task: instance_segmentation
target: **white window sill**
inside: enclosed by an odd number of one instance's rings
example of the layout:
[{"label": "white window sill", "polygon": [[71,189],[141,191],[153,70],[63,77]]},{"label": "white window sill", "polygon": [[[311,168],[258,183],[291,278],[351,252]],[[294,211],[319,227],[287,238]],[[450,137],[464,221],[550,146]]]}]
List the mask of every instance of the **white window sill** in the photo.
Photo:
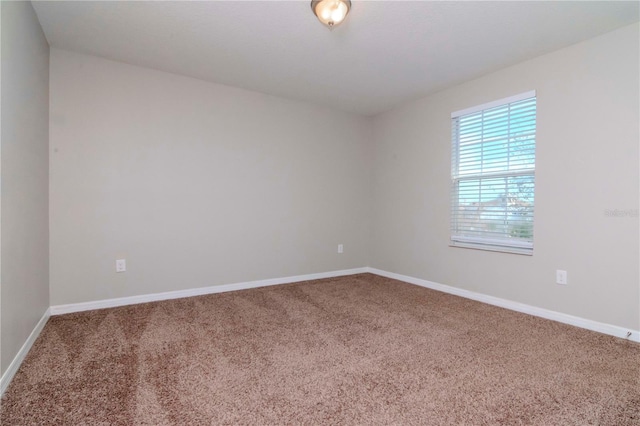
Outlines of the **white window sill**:
[{"label": "white window sill", "polygon": [[492,245],[488,244],[473,243],[467,242],[453,241],[448,245],[451,247],[471,249],[498,252],[514,254],[532,256],[533,254],[533,248],[512,247]]}]

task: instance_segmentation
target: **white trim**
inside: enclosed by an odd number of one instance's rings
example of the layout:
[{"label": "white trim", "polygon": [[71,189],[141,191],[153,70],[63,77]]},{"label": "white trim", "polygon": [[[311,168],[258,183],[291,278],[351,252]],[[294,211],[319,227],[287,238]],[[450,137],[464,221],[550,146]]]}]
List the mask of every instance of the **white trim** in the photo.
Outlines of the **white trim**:
[{"label": "white trim", "polygon": [[[523,313],[559,322],[617,337],[624,338],[640,343],[640,331],[603,323],[500,298],[417,278],[368,267],[363,267],[346,270],[253,281],[176,291],[72,304],[52,306],[47,309],[5,372],[0,379],[0,396],[4,393],[37,338],[46,324],[50,316],[54,315],[142,303],[232,291],[290,283],[319,279],[337,277],[365,273],[370,273],[477,301]],[[632,334],[627,337],[628,332]]]},{"label": "white trim", "polygon": [[[598,332],[616,337],[628,339],[636,342],[640,342],[640,331],[595,321],[525,304],[504,299],[454,287],[425,280],[395,273],[385,271],[374,268],[368,268],[368,272],[378,275],[394,279],[473,300],[519,312]],[[628,338],[627,333],[632,333]]]},{"label": "white trim", "polygon": [[451,113],[451,119],[470,114],[483,110],[507,104],[534,97],[536,96],[536,91],[532,90],[527,92],[512,96],[468,108],[457,111]]},{"label": "white trim", "polygon": [[[640,342],[640,331],[586,319],[542,308],[508,300],[417,278],[368,267],[353,269],[253,281],[167,292],[79,303],[53,306],[47,311],[46,315],[55,315],[158,301],[218,293],[305,281],[351,275],[362,273],[371,273],[473,300],[531,315],[618,337],[627,339],[627,333],[631,333],[628,339],[633,341]],[[16,360],[15,360],[2,378],[4,387],[4,380]],[[28,340],[21,352],[27,347]],[[24,358],[25,352],[20,361]],[[37,334],[33,337],[34,341]]]},{"label": "white trim", "polygon": [[367,267],[353,269],[286,277],[229,284],[198,288],[134,296],[78,303],[52,306],[50,307],[51,315],[57,315],[99,309],[109,308],[128,305],[173,299],[240,290],[319,279],[336,277],[368,272]]},{"label": "white trim", "polygon": [[533,249],[533,242],[514,239],[503,238],[501,239],[488,237],[486,238],[460,235],[452,235],[451,239],[455,245],[455,243],[486,245],[520,249]]},{"label": "white trim", "polygon": [[3,395],[8,386],[21,365],[32,346],[46,324],[51,315],[51,311],[49,307],[45,312],[28,337],[14,358],[9,366],[0,379],[0,396]]},{"label": "white trim", "polygon": [[520,255],[524,255],[533,256],[533,247],[525,248],[513,246],[488,244],[484,244],[472,242],[468,242],[452,238],[449,245],[451,247],[460,248],[475,249],[479,250],[490,251],[513,254]]}]

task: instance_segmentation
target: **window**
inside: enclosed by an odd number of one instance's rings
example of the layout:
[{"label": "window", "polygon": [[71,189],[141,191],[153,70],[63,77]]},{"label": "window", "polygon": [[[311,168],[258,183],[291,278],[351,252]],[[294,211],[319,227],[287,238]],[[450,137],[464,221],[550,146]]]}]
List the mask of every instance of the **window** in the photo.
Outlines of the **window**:
[{"label": "window", "polygon": [[536,93],[532,91],[523,94],[453,113],[452,120],[451,242],[451,246],[457,246],[527,254],[532,254],[533,250],[536,126]]}]

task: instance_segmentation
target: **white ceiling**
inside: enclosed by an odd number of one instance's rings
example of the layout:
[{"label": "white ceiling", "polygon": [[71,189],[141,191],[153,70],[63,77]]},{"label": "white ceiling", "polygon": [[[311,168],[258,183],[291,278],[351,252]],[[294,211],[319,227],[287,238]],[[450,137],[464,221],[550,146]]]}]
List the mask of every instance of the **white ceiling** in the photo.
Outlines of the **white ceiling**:
[{"label": "white ceiling", "polygon": [[32,2],[51,46],[293,99],[305,101],[367,115],[386,111],[397,105],[524,60],[567,46],[640,20],[639,2],[590,1],[556,2],[353,1],[352,11],[341,26],[330,32],[317,21],[310,8],[310,1],[236,1],[187,2],[79,1]]}]

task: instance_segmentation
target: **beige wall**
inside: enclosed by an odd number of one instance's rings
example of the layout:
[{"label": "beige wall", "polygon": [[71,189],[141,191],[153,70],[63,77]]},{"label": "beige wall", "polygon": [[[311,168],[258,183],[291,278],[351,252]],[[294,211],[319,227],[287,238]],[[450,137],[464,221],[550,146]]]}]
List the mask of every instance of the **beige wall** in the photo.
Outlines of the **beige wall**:
[{"label": "beige wall", "polygon": [[[51,49],[50,191],[51,261],[51,304],[55,305],[361,267],[368,265],[371,163],[370,119],[256,93],[60,50]],[[115,273],[115,259],[127,258],[127,273]],[[344,244],[345,254],[337,254],[337,244]]]},{"label": "beige wall", "polygon": [[49,306],[48,197],[48,116],[49,48],[30,2],[1,2],[1,112],[1,200],[1,312],[1,369],[3,374],[13,359]]},{"label": "beige wall", "polygon": [[[637,217],[606,217],[605,210],[638,210],[638,143],[639,137],[638,24],[477,79],[370,119],[300,103],[55,49],[51,51],[50,169],[51,305],[56,305],[254,280],[370,266],[624,327],[640,329],[639,223]],[[538,93],[538,129],[535,249],[532,257],[449,247],[450,112],[533,89]],[[555,285],[555,269],[568,270],[569,286]],[[114,259],[127,258],[128,272],[115,274]],[[345,244],[345,254],[336,254],[338,243]],[[6,304],[3,278],[3,309]]]},{"label": "beige wall", "polygon": [[[373,129],[375,142],[374,161],[373,248],[371,266],[386,270],[636,330],[640,329],[639,217],[606,217],[605,210],[637,210],[639,206],[639,28],[637,24],[491,74],[375,117]],[[534,256],[525,256],[449,247],[450,112],[528,91],[537,90],[538,112],[535,231]],[[555,269],[568,270],[568,287],[555,284]]]}]

